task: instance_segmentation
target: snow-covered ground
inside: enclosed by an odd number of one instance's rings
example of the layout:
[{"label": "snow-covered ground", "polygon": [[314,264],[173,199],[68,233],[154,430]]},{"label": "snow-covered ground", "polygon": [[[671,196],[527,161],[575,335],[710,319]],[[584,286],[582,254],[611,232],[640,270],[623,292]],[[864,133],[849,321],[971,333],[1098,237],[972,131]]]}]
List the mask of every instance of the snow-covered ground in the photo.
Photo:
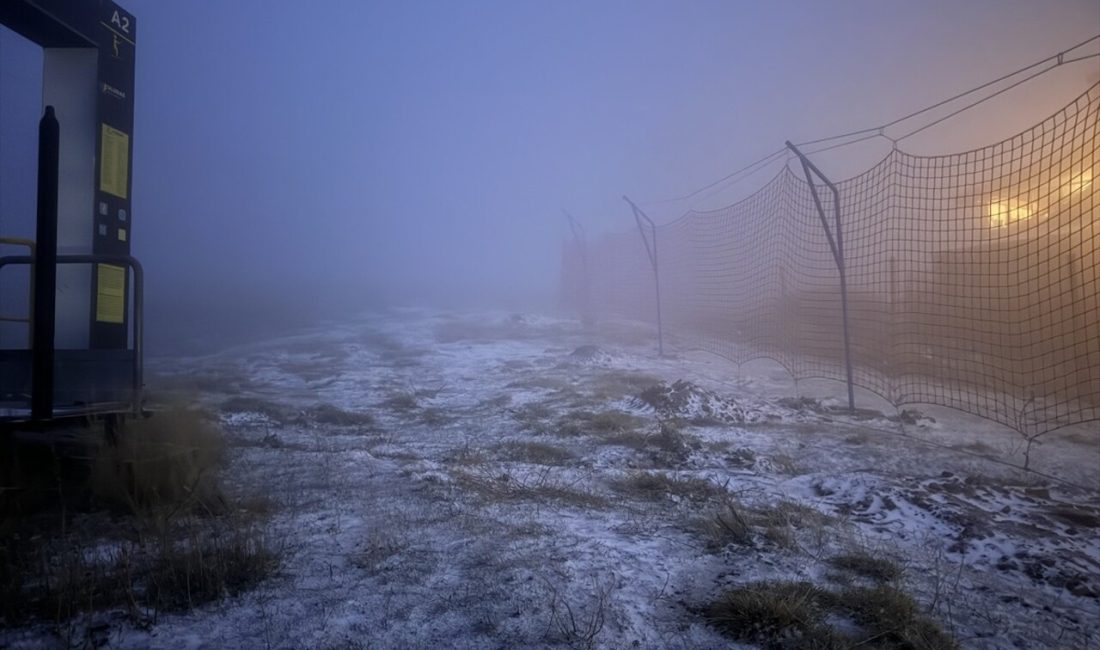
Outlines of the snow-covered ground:
[{"label": "snow-covered ground", "polygon": [[[166,615],[144,631],[120,621],[106,637],[111,646],[130,648],[280,647],[309,648],[525,648],[529,647],[742,648],[707,625],[701,611],[725,589],[756,580],[801,579],[829,586],[860,579],[839,573],[829,558],[857,552],[892,561],[904,570],[899,584],[966,648],[1083,648],[1100,646],[1100,440],[1096,424],[1050,434],[1031,450],[1030,464],[1047,477],[1010,467],[1024,461],[1022,440],[1016,433],[949,411],[846,415],[836,408],[842,386],[792,381],[764,362],[737,367],[719,358],[682,350],[660,359],[646,327],[608,323],[589,333],[571,321],[529,315],[444,313],[409,310],[374,315],[201,358],[157,360],[149,371],[200,388],[202,401],[220,413],[231,444],[230,490],[273,498],[270,537],[282,552],[281,569],[256,589],[182,615]],[[785,514],[739,543],[715,543],[702,526],[724,507]],[[0,644],[32,648],[53,643],[46,628],[0,631]],[[666,478],[677,489],[653,491]],[[368,413],[374,422],[343,416]]]}]

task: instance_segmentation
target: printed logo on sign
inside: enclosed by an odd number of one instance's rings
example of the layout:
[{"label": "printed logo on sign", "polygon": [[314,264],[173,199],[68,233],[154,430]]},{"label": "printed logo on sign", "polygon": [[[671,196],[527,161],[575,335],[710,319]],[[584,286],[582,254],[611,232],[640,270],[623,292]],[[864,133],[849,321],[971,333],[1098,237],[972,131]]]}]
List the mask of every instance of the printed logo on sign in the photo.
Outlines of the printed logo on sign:
[{"label": "printed logo on sign", "polygon": [[129,16],[123,15],[117,10],[115,10],[111,18],[110,22],[126,34],[130,34],[130,20]]},{"label": "printed logo on sign", "polygon": [[114,87],[109,84],[104,82],[102,85],[102,93],[116,98],[121,100],[126,98],[126,94],[125,92]]}]

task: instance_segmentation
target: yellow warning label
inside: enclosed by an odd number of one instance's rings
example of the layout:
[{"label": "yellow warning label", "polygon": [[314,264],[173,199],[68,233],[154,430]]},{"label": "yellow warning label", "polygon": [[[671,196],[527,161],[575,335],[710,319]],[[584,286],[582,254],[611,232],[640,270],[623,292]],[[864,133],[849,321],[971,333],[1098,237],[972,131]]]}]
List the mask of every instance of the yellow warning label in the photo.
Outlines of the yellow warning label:
[{"label": "yellow warning label", "polygon": [[100,177],[100,190],[123,199],[127,198],[128,175],[129,161],[129,135],[104,123],[101,126],[101,154]]},{"label": "yellow warning label", "polygon": [[126,270],[122,267],[106,264],[98,264],[96,315],[97,322],[112,323],[120,324],[124,322],[125,308],[125,292]]},{"label": "yellow warning label", "polygon": [[118,240],[123,242],[127,241],[127,231],[123,228],[119,228],[117,235]]}]

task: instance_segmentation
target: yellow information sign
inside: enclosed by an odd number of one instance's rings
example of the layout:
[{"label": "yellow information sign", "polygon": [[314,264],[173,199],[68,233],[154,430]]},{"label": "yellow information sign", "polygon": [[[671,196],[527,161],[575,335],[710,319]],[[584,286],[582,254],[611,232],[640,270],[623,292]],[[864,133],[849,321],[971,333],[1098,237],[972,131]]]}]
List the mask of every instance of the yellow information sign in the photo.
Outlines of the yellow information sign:
[{"label": "yellow information sign", "polygon": [[125,308],[126,272],[125,268],[107,264],[98,264],[96,315],[97,322],[120,324],[124,323]]},{"label": "yellow information sign", "polygon": [[101,155],[100,178],[100,190],[123,199],[127,198],[129,163],[129,135],[104,123],[101,126]]}]

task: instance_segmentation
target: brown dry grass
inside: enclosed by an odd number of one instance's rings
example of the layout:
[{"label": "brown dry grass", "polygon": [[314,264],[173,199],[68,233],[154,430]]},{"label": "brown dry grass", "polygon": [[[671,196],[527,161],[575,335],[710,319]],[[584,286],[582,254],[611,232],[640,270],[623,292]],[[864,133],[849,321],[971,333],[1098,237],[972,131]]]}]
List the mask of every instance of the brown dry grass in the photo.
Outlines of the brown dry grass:
[{"label": "brown dry grass", "polygon": [[724,493],[719,500],[718,505],[702,516],[691,519],[689,527],[701,536],[708,550],[719,551],[730,546],[753,546],[760,542],[766,542],[782,548],[791,549],[798,547],[799,534],[805,532],[821,546],[832,522],[831,518],[810,507],[788,500],[782,500],[772,504],[760,506],[747,506],[730,494]]},{"label": "brown dry grass", "polygon": [[901,578],[903,571],[897,563],[887,558],[878,556],[865,551],[854,551],[829,558],[829,564],[834,568],[881,583],[893,582]]},{"label": "brown dry grass", "polygon": [[466,470],[456,470],[451,472],[458,486],[477,494],[488,501],[500,503],[518,501],[526,501],[544,504],[555,504],[586,509],[604,509],[610,505],[607,499],[589,489],[578,481],[563,480],[548,467],[541,472],[531,475],[521,475],[503,471],[493,472],[483,467]]},{"label": "brown dry grass", "polygon": [[320,403],[307,411],[307,417],[319,423],[342,427],[370,427],[374,425],[375,419],[370,413],[359,411],[349,411],[327,403]]},{"label": "brown dry grass", "polygon": [[[235,501],[225,496],[218,478],[227,452],[222,434],[211,416],[186,408],[169,408],[148,419],[130,423],[120,431],[117,445],[91,444],[86,474],[56,477],[56,490],[81,490],[94,496],[76,518],[64,499],[34,516],[5,517],[1,527],[5,533],[0,540],[0,622],[7,626],[45,620],[60,626],[73,617],[110,608],[123,608],[135,624],[144,625],[160,611],[183,610],[248,589],[271,574],[279,565],[280,552],[266,536],[261,519],[272,507],[268,500],[251,498]],[[96,504],[109,505],[115,513],[109,517]]]},{"label": "brown dry grass", "polygon": [[552,431],[555,435],[566,437],[594,435],[606,436],[635,431],[643,424],[643,420],[628,413],[615,410],[608,410],[595,412],[584,410],[574,410],[559,419]]},{"label": "brown dry grass", "polygon": [[522,441],[508,441],[497,446],[497,451],[509,460],[544,465],[571,465],[577,461],[577,454],[567,449],[559,446],[538,442]]},{"label": "brown dry grass", "polygon": [[153,509],[186,507],[220,511],[223,499],[217,477],[225,459],[226,449],[224,436],[211,416],[197,410],[182,408],[169,408],[148,419],[135,420],[129,423],[115,445],[101,444],[96,452],[91,472],[90,487],[96,496],[111,504],[125,507],[136,513],[145,513]]},{"label": "brown dry grass", "polygon": [[840,636],[824,623],[825,611],[821,603],[822,590],[809,582],[756,582],[731,590],[709,607],[706,614],[709,621],[722,632],[738,640],[754,643],[770,650],[779,649],[838,650],[849,647]]},{"label": "brown dry grass", "polygon": [[611,486],[615,491],[626,496],[651,501],[663,501],[671,497],[697,503],[702,503],[716,500],[725,492],[722,487],[708,480],[691,477],[680,477],[660,472],[646,472],[640,471],[612,481]]},{"label": "brown dry grass", "polygon": [[[736,640],[753,643],[768,649],[802,649],[837,650],[857,647],[881,650],[904,648],[908,650],[955,650],[958,646],[954,640],[921,612],[917,602],[895,587],[881,586],[871,588],[855,587],[832,592],[807,582],[762,581],[747,584],[729,591],[707,609],[706,616],[715,627]],[[849,620],[854,626],[836,624],[837,618]]]}]

